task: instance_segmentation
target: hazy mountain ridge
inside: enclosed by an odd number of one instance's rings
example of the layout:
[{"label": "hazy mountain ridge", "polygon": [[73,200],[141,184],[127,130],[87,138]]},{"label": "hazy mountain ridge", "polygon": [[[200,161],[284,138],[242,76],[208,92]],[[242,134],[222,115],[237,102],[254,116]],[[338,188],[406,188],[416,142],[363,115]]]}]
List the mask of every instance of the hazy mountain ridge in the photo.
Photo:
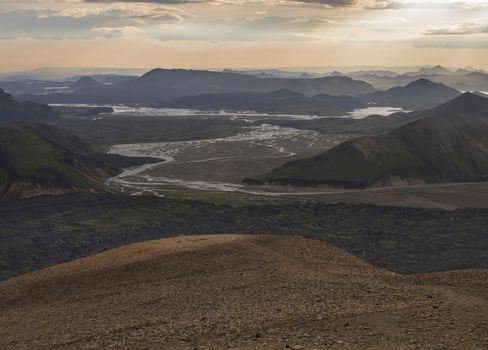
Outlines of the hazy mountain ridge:
[{"label": "hazy mountain ridge", "polygon": [[164,105],[180,97],[211,93],[248,92],[270,92],[282,89],[287,89],[310,97],[319,94],[325,94],[337,96],[347,95],[351,96],[370,93],[376,90],[370,84],[347,77],[301,78],[262,78],[236,73],[225,73],[221,72],[175,69],[155,69],[138,78],[121,83],[114,86],[105,86],[88,91],[84,90],[78,93],[64,93],[22,96],[21,100],[32,100],[41,102],[58,103],[138,103]]},{"label": "hazy mountain ridge", "polygon": [[461,95],[461,92],[442,84],[436,83],[424,78],[423,78],[407,84],[409,85],[389,89],[385,91],[377,92],[361,97],[365,102],[381,105],[400,107],[417,110],[432,108]]},{"label": "hazy mountain ridge", "polygon": [[[361,97],[368,103],[382,104],[400,106],[411,109],[424,109],[432,107],[454,97],[453,91],[447,91],[449,87],[462,91],[488,91],[488,75],[483,71],[471,69],[450,70],[440,66],[425,68],[403,74],[384,70],[369,70],[346,73],[336,72],[329,74],[291,72],[267,70],[245,71],[228,70],[216,71],[173,69],[154,69],[139,77],[102,75],[90,77],[86,76],[78,78],[79,82],[48,82],[34,81],[30,83],[16,82],[4,82],[0,84],[16,94],[21,99],[49,103],[102,103],[143,104],[161,107],[181,98],[205,94],[253,93],[267,93],[279,90],[289,90],[310,97],[321,94],[337,96],[348,96]],[[447,86],[435,93],[433,87],[421,86],[418,81],[426,80]],[[400,88],[407,88],[411,83],[415,85],[403,96]],[[416,84],[417,91],[413,91]]]},{"label": "hazy mountain ridge", "polygon": [[350,96],[334,96],[322,94],[311,97],[307,97],[299,93],[287,89],[277,90],[278,91],[264,93],[254,92],[242,92],[215,94],[204,94],[179,98],[168,104],[171,108],[213,109],[246,110],[260,112],[290,114],[298,113],[305,114],[328,115],[345,113],[357,108],[366,107],[365,103],[358,99]]},{"label": "hazy mountain ridge", "polygon": [[175,70],[155,69],[135,80],[124,84],[123,89],[144,91],[149,94],[148,89],[159,89],[168,92],[168,96],[172,95],[188,96],[200,93],[245,92],[270,92],[282,89],[288,89],[309,96],[318,94],[343,95],[358,95],[361,91],[374,90],[369,84],[346,77],[305,79],[277,78],[261,78],[235,73],[226,73],[209,71]]},{"label": "hazy mountain ridge", "polygon": [[367,82],[379,89],[383,90],[406,85],[421,78],[427,79],[437,83],[445,85],[456,89],[460,91],[488,91],[488,74],[482,71],[471,71],[467,72],[463,72],[460,74],[434,74],[414,75],[382,76],[370,73],[354,76],[354,78]]}]

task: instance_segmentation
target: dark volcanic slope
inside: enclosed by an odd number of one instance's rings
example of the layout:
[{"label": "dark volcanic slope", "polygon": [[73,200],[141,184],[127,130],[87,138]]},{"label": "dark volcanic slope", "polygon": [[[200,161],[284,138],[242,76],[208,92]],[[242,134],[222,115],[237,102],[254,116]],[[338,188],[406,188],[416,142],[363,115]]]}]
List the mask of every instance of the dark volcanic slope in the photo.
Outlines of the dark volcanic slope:
[{"label": "dark volcanic slope", "polygon": [[488,231],[488,211],[484,209],[463,209],[452,211],[429,209],[382,207],[367,205],[329,205],[321,203],[291,203],[287,205],[232,207],[195,202],[171,200],[144,196],[136,197],[121,195],[78,193],[73,193],[60,196],[45,196],[0,203],[0,279],[4,279],[137,241],[160,238],[181,234],[191,234],[264,233],[286,235],[302,235],[327,241],[373,264],[401,273],[408,274],[471,268],[488,268]]},{"label": "dark volcanic slope", "polygon": [[371,266],[329,245],[320,242],[290,237],[224,235],[218,236],[182,237],[139,243],[44,270],[0,283],[0,347],[4,350],[21,349],[225,349],[229,347],[239,349],[410,349],[482,349],[486,344],[488,303],[486,291],[488,274],[486,270],[478,270],[403,278]]},{"label": "dark volcanic slope", "polygon": [[29,102],[18,102],[10,95],[6,93],[0,88],[0,122],[5,121],[43,121],[45,122],[58,120],[59,118],[51,109],[49,106],[41,104]]},{"label": "dark volcanic slope", "polygon": [[365,103],[358,99],[350,96],[345,96],[317,95],[313,97],[307,97],[299,93],[285,89],[272,92],[261,93],[257,92],[243,92],[216,94],[206,94],[184,97],[177,99],[169,104],[169,107],[178,108],[215,109],[250,110],[260,112],[292,114],[293,113],[324,115],[343,113],[359,108],[364,107]]},{"label": "dark volcanic slope", "polygon": [[380,105],[395,106],[418,110],[432,108],[455,98],[461,95],[459,91],[441,84],[425,79],[419,79],[419,80],[412,82],[405,86],[401,87],[397,87],[381,92],[377,92],[364,97],[364,101],[371,103],[375,103]]},{"label": "dark volcanic slope", "polygon": [[425,113],[425,118],[404,126],[388,134],[382,136],[357,138],[346,142],[318,156],[308,159],[291,162],[249,182],[304,185],[327,185],[349,187],[387,186],[431,183],[480,181],[488,179],[488,99],[470,93],[466,93],[456,99]]},{"label": "dark volcanic slope", "polygon": [[38,124],[5,123],[0,125],[0,198],[7,199],[27,197],[48,193],[60,193],[76,191],[104,192],[109,190],[99,182],[115,170],[103,163],[91,159],[85,155],[88,151],[85,145],[75,135],[53,126]]}]

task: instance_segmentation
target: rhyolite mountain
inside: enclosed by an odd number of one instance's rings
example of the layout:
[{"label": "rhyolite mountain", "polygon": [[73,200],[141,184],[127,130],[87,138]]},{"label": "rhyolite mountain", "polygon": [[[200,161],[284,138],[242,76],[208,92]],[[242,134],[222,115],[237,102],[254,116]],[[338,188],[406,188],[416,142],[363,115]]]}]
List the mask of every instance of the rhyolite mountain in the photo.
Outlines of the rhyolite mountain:
[{"label": "rhyolite mountain", "polygon": [[154,162],[162,160],[152,158],[130,157],[108,154],[97,154],[75,134],[54,125],[29,122],[10,122],[8,123],[0,123],[0,200],[7,200],[48,194],[55,195],[71,192],[80,192],[103,193],[112,192],[102,181],[108,177],[120,174],[121,169]]},{"label": "rhyolite mountain", "polygon": [[401,107],[418,110],[432,108],[455,98],[462,94],[457,90],[438,83],[435,83],[427,79],[419,79],[405,86],[392,88],[385,91],[378,92],[362,97],[365,102],[388,106]]},{"label": "rhyolite mountain", "polygon": [[76,191],[101,192],[110,192],[109,188],[102,184],[102,180],[109,176],[119,173],[121,168],[132,166],[155,161],[154,159],[129,158],[115,155],[97,154],[75,134],[61,128],[55,124],[62,125],[62,120],[47,106],[34,103],[20,103],[7,94],[0,90],[0,199],[9,199],[29,197],[44,194],[58,194]]},{"label": "rhyolite mountain", "polygon": [[47,122],[59,120],[59,117],[54,113],[50,107],[44,104],[40,104],[31,102],[18,102],[9,94],[0,89],[0,122],[9,121],[40,121]]},{"label": "rhyolite mountain", "polygon": [[84,90],[73,93],[60,93],[44,95],[31,95],[21,96],[23,100],[32,100],[51,103],[57,102],[96,103],[138,103],[156,105],[164,105],[180,97],[212,93],[247,92],[270,92],[282,89],[287,89],[310,97],[319,94],[325,94],[337,96],[345,95],[350,96],[372,93],[376,90],[372,85],[349,77],[329,77],[309,79],[291,78],[265,78],[236,73],[208,71],[175,69],[155,69],[138,78],[115,86],[105,86],[101,88]]},{"label": "rhyolite mountain", "polygon": [[51,125],[32,123],[0,123],[0,199],[8,199],[29,197],[44,194],[58,194],[75,191],[100,192],[109,192],[108,188],[103,185],[101,181],[118,170],[101,161],[90,158],[88,149],[84,143],[71,133]]},{"label": "rhyolite mountain", "polygon": [[266,174],[243,181],[255,184],[308,185],[316,186],[321,185],[357,188],[456,182],[470,182],[488,180],[488,99],[472,93],[466,93],[461,96],[440,106],[426,112],[423,118],[384,135],[372,137],[361,137],[346,142],[320,155],[307,159],[290,162]]},{"label": "rhyolite mountain", "polygon": [[168,106],[174,108],[213,109],[245,110],[258,112],[292,114],[297,113],[305,114],[328,115],[345,113],[354,109],[363,107],[367,104],[358,99],[350,96],[333,96],[324,94],[308,97],[296,92],[286,89],[283,89],[272,92],[261,93],[259,92],[240,92],[216,94],[204,94],[179,98],[169,104]]}]

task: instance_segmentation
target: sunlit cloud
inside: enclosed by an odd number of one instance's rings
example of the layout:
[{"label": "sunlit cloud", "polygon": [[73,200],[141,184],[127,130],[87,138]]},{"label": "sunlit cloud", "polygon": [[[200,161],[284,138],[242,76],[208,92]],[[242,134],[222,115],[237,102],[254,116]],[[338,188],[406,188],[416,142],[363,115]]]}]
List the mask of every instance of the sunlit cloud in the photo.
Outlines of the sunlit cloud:
[{"label": "sunlit cloud", "polygon": [[124,11],[119,8],[108,9],[80,12],[49,10],[18,10],[0,13],[0,38],[36,38],[55,39],[88,38],[98,36],[117,35],[121,36],[131,34],[137,31],[142,33],[148,27],[165,24],[172,24],[184,21],[184,16],[179,12],[173,12],[165,10],[157,11],[152,10],[148,11]]},{"label": "sunlit cloud", "polygon": [[483,18],[476,18],[468,21],[456,23],[448,24],[443,26],[435,27],[426,30],[424,34],[433,35],[463,35],[481,33],[488,33],[488,16]]},{"label": "sunlit cloud", "polygon": [[145,5],[143,6],[131,4],[115,4],[117,5],[103,6],[68,7],[49,11],[50,14],[54,16],[61,16],[77,18],[96,15],[111,14],[126,18],[144,19],[151,20],[164,20],[171,19],[179,21],[182,21],[186,15],[184,11],[180,9],[169,7],[154,5]]},{"label": "sunlit cloud", "polygon": [[102,36],[111,37],[132,35],[141,31],[140,30],[139,28],[130,26],[125,26],[127,27],[99,27],[91,28],[90,31],[101,35]]}]

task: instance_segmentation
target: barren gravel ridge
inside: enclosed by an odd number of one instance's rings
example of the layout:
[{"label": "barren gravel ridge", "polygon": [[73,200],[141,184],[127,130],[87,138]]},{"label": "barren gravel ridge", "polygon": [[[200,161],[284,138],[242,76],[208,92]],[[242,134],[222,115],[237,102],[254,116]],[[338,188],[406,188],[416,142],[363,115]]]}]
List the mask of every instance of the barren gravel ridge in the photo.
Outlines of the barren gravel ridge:
[{"label": "barren gravel ridge", "polygon": [[228,235],[184,236],[134,244],[25,275],[0,283],[0,349],[338,349],[488,349],[488,270],[473,270],[404,277],[372,266],[339,249],[321,242],[297,237]]}]

